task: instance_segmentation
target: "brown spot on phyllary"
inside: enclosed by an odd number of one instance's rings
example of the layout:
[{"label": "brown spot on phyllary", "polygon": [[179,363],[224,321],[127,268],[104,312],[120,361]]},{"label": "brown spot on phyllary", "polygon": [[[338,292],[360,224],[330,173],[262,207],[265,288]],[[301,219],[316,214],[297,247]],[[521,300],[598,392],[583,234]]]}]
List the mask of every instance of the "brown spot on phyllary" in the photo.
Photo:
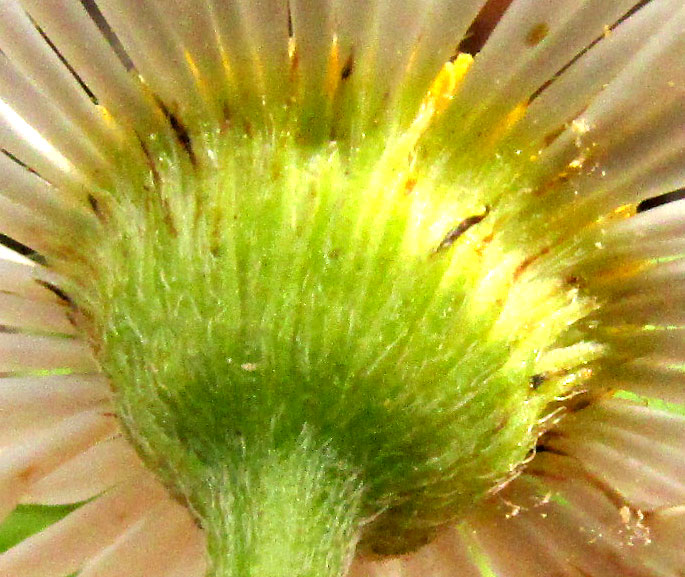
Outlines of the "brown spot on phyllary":
[{"label": "brown spot on phyllary", "polygon": [[405,181],[404,190],[405,194],[409,195],[414,189],[418,181],[416,177],[415,176],[411,176]]},{"label": "brown spot on phyllary", "polygon": [[452,244],[472,227],[481,222],[490,212],[490,208],[486,207],[485,211],[482,214],[470,216],[463,220],[456,226],[447,233],[434,252],[437,253],[450,247]]},{"label": "brown spot on phyllary", "polygon": [[592,399],[587,397],[583,397],[576,402],[571,406],[569,408],[571,412],[575,413],[583,410],[587,408],[592,405]]},{"label": "brown spot on phyllary", "polygon": [[290,78],[293,82],[297,77],[299,71],[300,65],[300,52],[298,48],[297,44],[293,43],[290,48]]},{"label": "brown spot on phyllary", "polygon": [[99,218],[101,215],[99,204],[99,202],[96,197],[91,194],[88,194],[87,197],[88,202],[91,209],[95,215]]},{"label": "brown spot on phyllary", "polygon": [[532,194],[537,197],[541,197],[554,190],[558,187],[569,181],[572,177],[572,173],[568,171],[562,171],[555,176],[532,191]]},{"label": "brown spot on phyllary", "polygon": [[510,421],[510,415],[504,415],[502,416],[501,416],[494,429],[493,433],[498,433],[502,431],[506,428]]},{"label": "brown spot on phyllary", "polygon": [[580,276],[575,275],[570,275],[564,278],[564,282],[571,288],[575,288],[582,287],[584,283]]},{"label": "brown spot on phyllary", "polygon": [[549,32],[549,26],[545,23],[539,23],[530,28],[525,38],[526,44],[531,47],[536,46],[545,39]]},{"label": "brown spot on phyllary", "polygon": [[179,234],[179,232],[175,222],[175,218],[171,207],[167,198],[163,197],[160,197],[159,202],[159,206],[161,209],[161,213],[162,219],[167,228],[167,230],[172,237],[177,238]]},{"label": "brown spot on phyllary", "polygon": [[[159,97],[155,97],[155,99],[162,112],[166,117],[170,127],[176,136],[177,141],[187,154],[193,166],[197,165],[197,159],[192,144],[192,140],[186,127],[181,120]],[[152,159],[146,149],[146,154],[148,154],[148,160]]]},{"label": "brown spot on phyllary", "polygon": [[[161,183],[161,176],[159,172],[158,167],[155,161],[154,157],[152,153],[145,142],[139,137],[138,138],[139,144],[145,156],[147,165],[150,171],[150,174],[152,178],[152,184],[155,189],[158,189]],[[144,190],[150,191],[148,186],[144,186]]]},{"label": "brown spot on phyllary", "polygon": [[223,118],[220,125],[220,132],[223,134],[227,133],[233,125],[233,114],[231,109],[227,103],[224,103],[222,107],[222,112]]},{"label": "brown spot on phyllary", "polygon": [[495,234],[491,233],[486,236],[482,238],[479,244],[475,250],[478,255],[482,257],[487,247],[492,242]]},{"label": "brown spot on phyllary", "polygon": [[24,483],[32,482],[37,475],[40,471],[38,467],[34,464],[30,464],[22,470],[17,474],[17,479]]},{"label": "brown spot on phyllary", "polygon": [[488,0],[484,5],[471,25],[459,46],[459,51],[468,53],[473,55],[479,52],[483,47],[512,1],[513,0]]},{"label": "brown spot on phyllary", "polygon": [[71,297],[67,293],[57,286],[49,282],[45,281],[41,279],[37,279],[36,283],[43,287],[52,293],[61,301],[66,305],[70,307],[75,308],[75,304]]},{"label": "brown spot on phyllary", "polygon": [[244,132],[247,137],[252,137],[254,134],[254,128],[252,124],[249,120],[245,119],[243,123],[243,128]]},{"label": "brown spot on phyllary", "polygon": [[187,154],[190,160],[192,165],[197,165],[197,160],[192,146],[192,142],[188,131],[176,115],[169,112],[167,114],[170,125],[176,136],[178,141]]},{"label": "brown spot on phyllary", "polygon": [[[568,456],[566,452],[561,449],[545,444],[545,441],[541,438],[536,445],[535,450],[536,455],[544,453],[548,453],[553,455],[562,456]],[[550,476],[550,474],[546,472],[542,471],[533,471],[532,469],[527,472],[535,474],[535,476]]]},{"label": "brown spot on phyllary", "polygon": [[532,390],[537,390],[547,379],[547,375],[544,373],[538,373],[540,374],[535,374],[530,377],[529,382],[530,386]]},{"label": "brown spot on phyllary", "polygon": [[348,57],[344,65],[341,70],[341,80],[346,80],[350,77],[353,72],[354,68],[354,53],[352,52]]},{"label": "brown spot on phyllary", "polygon": [[543,138],[543,144],[545,148],[551,146],[566,129],[566,125],[562,125],[551,131],[546,134]]},{"label": "brown spot on phyllary", "polygon": [[550,252],[550,248],[545,246],[541,251],[534,255],[529,256],[522,261],[517,268],[514,273],[513,277],[515,281],[525,272],[525,270],[537,260]]}]

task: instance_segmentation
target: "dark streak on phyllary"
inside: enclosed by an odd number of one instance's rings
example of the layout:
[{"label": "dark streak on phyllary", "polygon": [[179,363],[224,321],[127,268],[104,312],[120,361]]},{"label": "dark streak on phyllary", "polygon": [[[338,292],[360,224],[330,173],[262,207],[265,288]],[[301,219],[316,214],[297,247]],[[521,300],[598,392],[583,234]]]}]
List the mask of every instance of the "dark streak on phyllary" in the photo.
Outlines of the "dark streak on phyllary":
[{"label": "dark streak on phyllary", "polygon": [[437,253],[448,248],[459,238],[472,227],[481,222],[490,212],[490,208],[486,207],[484,212],[479,215],[472,215],[463,220],[455,227],[450,230],[443,239],[434,252]]}]

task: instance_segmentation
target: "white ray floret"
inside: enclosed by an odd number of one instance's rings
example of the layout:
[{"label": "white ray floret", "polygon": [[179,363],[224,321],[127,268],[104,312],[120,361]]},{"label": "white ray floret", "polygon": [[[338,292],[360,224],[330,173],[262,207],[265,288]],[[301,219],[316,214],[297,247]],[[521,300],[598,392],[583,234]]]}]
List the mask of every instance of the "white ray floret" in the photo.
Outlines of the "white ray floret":
[{"label": "white ray floret", "polygon": [[659,566],[663,571],[675,574],[685,565],[685,552],[682,547],[682,536],[685,529],[685,506],[680,506],[657,512],[651,519],[652,536],[654,540],[662,544],[661,549],[661,556],[659,560]]},{"label": "white ray floret", "polygon": [[[25,124],[21,136],[28,138],[34,129],[49,145],[55,149],[74,166],[87,167],[95,171],[106,174],[108,167],[106,162],[76,127],[65,119],[59,108],[50,100],[41,95],[14,67],[4,55],[0,60],[0,97]],[[17,120],[14,125],[18,128],[23,125]],[[40,152],[45,152],[46,148],[42,148]],[[40,146],[37,139],[35,145]]]},{"label": "white ray floret", "polygon": [[69,338],[0,333],[0,372],[19,371],[69,369],[79,372],[96,372],[97,368],[89,346],[85,341]]},{"label": "white ray floret", "polygon": [[3,246],[0,249],[0,290],[5,292],[39,301],[57,302],[55,295],[37,282],[34,273],[35,264],[25,257]]},{"label": "white ray floret", "polygon": [[[164,24],[156,6],[150,2],[136,2],[129,0],[105,0],[97,4],[127,52],[139,72],[150,86],[163,100],[168,106],[181,105],[185,108],[196,107],[202,110],[203,106],[197,85],[183,53],[183,48],[174,37],[172,31]],[[150,30],[154,30],[155,34],[150,34]]]},{"label": "white ray floret", "polygon": [[97,406],[107,407],[110,399],[110,394],[105,378],[100,375],[54,375],[31,377],[7,377],[0,379],[0,437],[3,445],[14,445],[21,444],[23,439],[28,439],[27,432],[53,426],[64,419]]},{"label": "white ray floret", "polygon": [[660,2],[651,2],[622,23],[600,40],[598,45],[585,53],[572,66],[553,81],[530,105],[524,118],[512,131],[511,138],[522,147],[529,146],[535,142],[542,144],[545,137],[550,137],[566,123],[570,122],[577,117],[591,99],[595,98],[627,65],[626,52],[638,52],[661,28],[665,19],[672,15],[681,5],[679,0],[667,0]]},{"label": "white ray floret", "polygon": [[[484,0],[447,0],[431,0],[425,2],[417,17],[420,22],[420,28],[412,46],[412,52],[406,73],[400,80],[399,90],[409,95],[406,106],[410,108],[416,104],[417,95],[425,93],[444,64],[457,53],[454,38],[462,38],[466,33],[469,26],[485,3]],[[394,31],[389,27],[385,35],[393,35]]]},{"label": "white ray floret", "polygon": [[10,151],[41,174],[45,178],[51,180],[54,184],[65,185],[69,188],[79,188],[80,182],[68,160],[35,129],[29,124],[6,103],[0,99],[0,145],[5,149]]},{"label": "white ray floret", "polygon": [[[681,57],[685,43],[683,32],[685,28],[685,9],[681,8],[667,21],[659,32],[635,56],[608,87],[600,93],[573,125],[546,150],[543,157],[547,163],[555,162],[559,165],[571,162],[578,153],[578,145],[594,147],[629,136],[641,125],[648,125],[649,120],[672,107],[676,115],[683,113],[677,104],[682,97],[678,88],[685,78],[685,67]],[[656,92],[661,96],[657,99],[649,97]],[[588,127],[579,133],[576,126]]]},{"label": "white ray floret", "polygon": [[34,251],[51,254],[59,243],[58,234],[63,229],[54,222],[37,214],[23,206],[16,204],[0,194],[0,225],[4,234]]},{"label": "white ray floret", "polygon": [[70,197],[66,196],[63,191],[56,187],[51,186],[37,175],[31,172],[4,154],[0,154],[0,189],[2,196],[13,202],[21,205],[32,211],[37,216],[47,218],[61,224],[74,225],[77,213],[83,222],[89,218]]},{"label": "white ray floret", "polygon": [[40,303],[17,296],[0,294],[0,324],[20,329],[74,335],[76,331],[74,326],[68,318],[64,306],[48,303]]},{"label": "white ray floret", "polygon": [[106,154],[107,146],[112,146],[115,142],[111,128],[107,126],[102,116],[75,79],[61,63],[53,50],[45,43],[40,34],[16,0],[11,0],[0,4],[0,16],[6,24],[0,28],[0,47],[22,73],[44,94],[49,94],[54,108],[63,114],[88,138],[88,142],[96,147],[100,153]]},{"label": "white ray floret", "polygon": [[184,508],[172,500],[164,500],[158,505],[152,508],[146,516],[118,537],[114,543],[90,560],[78,574],[82,577],[118,577],[121,573],[121,567],[126,566],[129,577],[166,577],[180,559],[187,551],[188,546],[196,536],[198,529]]},{"label": "white ray floret", "polygon": [[[47,34],[60,52],[94,93],[100,102],[119,120],[124,119],[144,132],[159,127],[155,112],[132,79],[113,49],[107,42],[80,2],[72,0],[56,0],[48,2],[41,0],[21,0],[30,15]],[[78,38],[79,42],[74,42],[73,38]]]},{"label": "white ray floret", "polygon": [[685,377],[685,366],[674,359],[658,358],[642,359],[624,364],[615,369],[608,371],[603,380],[607,386],[620,390],[626,390],[647,398],[658,399],[671,403],[682,405],[685,401],[685,388],[682,381]]},{"label": "white ray floret", "polygon": [[[142,476],[114,489],[103,496],[87,504],[57,523],[40,533],[27,539],[0,558],[0,572],[7,577],[62,577],[80,569],[88,559],[93,557],[110,545],[123,533],[142,518],[148,515],[155,505],[165,497],[158,485],[146,476]],[[93,527],[99,527],[98,531],[93,531]]]},{"label": "white ray floret", "polygon": [[98,496],[115,486],[126,482],[131,478],[140,475],[144,468],[137,455],[126,439],[122,435],[99,442],[62,465],[32,485],[28,491],[22,498],[22,503],[29,503],[51,505],[59,505],[81,503]]},{"label": "white ray floret", "polygon": [[4,518],[16,505],[33,484],[51,472],[60,465],[116,431],[116,423],[113,417],[103,416],[102,411],[95,410],[83,412],[67,418],[50,429],[43,431],[24,445],[16,445],[3,452],[0,462],[0,482],[2,498],[0,517]]},{"label": "white ray floret", "polygon": [[[486,124],[493,121],[493,113],[505,115],[522,102],[526,101],[545,81],[558,71],[593,40],[602,34],[606,25],[614,23],[634,3],[630,0],[607,3],[597,0],[579,3],[575,0],[563,0],[541,4],[523,0],[514,3],[506,13],[481,52],[456,99],[458,106],[454,108],[455,112],[467,111],[469,127],[487,112]],[[517,55],[512,63],[512,54]]]},{"label": "white ray floret", "polygon": [[246,31],[264,83],[263,88],[265,97],[271,101],[272,105],[277,106],[285,99],[287,93],[289,66],[288,40],[289,36],[288,21],[288,6],[286,0],[239,0],[242,7]]},{"label": "white ray floret", "polygon": [[159,16],[170,31],[171,29],[186,53],[185,59],[190,63],[192,73],[197,76],[196,81],[200,93],[209,90],[222,94],[225,90],[227,81],[220,48],[217,42],[217,35],[209,6],[209,0],[182,0],[171,3],[160,0],[155,0]]}]

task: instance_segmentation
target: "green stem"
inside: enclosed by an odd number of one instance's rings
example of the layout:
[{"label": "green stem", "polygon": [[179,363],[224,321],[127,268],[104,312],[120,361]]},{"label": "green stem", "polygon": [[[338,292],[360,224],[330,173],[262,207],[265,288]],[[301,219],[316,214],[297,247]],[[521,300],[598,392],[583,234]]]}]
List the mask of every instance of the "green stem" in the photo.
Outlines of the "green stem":
[{"label": "green stem", "polygon": [[209,577],[339,577],[345,574],[354,553],[361,523],[360,507],[361,487],[359,480],[327,450],[315,449],[305,442],[287,450],[275,449],[256,455],[244,455],[241,463],[230,466],[215,467],[204,485],[208,492],[200,501],[200,512],[206,525],[211,566]]}]

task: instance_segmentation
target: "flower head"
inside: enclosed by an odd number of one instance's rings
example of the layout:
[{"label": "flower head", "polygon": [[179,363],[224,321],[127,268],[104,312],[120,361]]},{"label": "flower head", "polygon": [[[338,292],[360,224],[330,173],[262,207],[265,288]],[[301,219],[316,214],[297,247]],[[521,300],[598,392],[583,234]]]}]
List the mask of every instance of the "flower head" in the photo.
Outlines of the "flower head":
[{"label": "flower head", "polygon": [[0,574],[12,577],[202,576],[483,575],[677,575],[685,566],[677,537],[685,526],[683,462],[681,299],[683,201],[662,204],[685,180],[685,11],[678,1],[516,0],[488,26],[496,2],[436,0],[401,2],[246,0],[8,0],[0,4],[0,165],[0,229],[9,248],[0,262],[0,432],[7,448],[0,455],[0,512],[6,516],[21,503],[82,504],[62,520],[0,555]]}]

